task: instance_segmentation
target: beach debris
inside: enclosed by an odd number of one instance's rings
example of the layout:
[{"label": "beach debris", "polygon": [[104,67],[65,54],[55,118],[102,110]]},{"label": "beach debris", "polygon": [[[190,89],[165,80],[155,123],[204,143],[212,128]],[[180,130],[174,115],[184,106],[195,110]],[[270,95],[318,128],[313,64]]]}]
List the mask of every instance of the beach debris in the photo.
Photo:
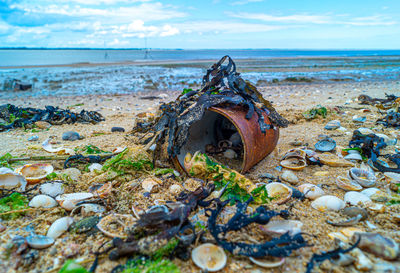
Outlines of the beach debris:
[{"label": "beach debris", "polygon": [[358,97],[359,104],[370,105],[374,105],[372,106],[379,105],[387,105],[390,107],[391,107],[393,103],[398,97],[393,94],[391,95],[385,94],[386,98],[384,99],[377,98],[373,98],[367,95],[363,94]]},{"label": "beach debris", "polygon": [[42,235],[38,235],[34,234],[27,237],[26,236],[26,240],[28,244],[31,248],[38,249],[43,249],[49,247],[55,242],[54,238]]},{"label": "beach debris", "polygon": [[67,141],[75,141],[81,139],[83,138],[79,135],[80,134],[74,131],[67,131],[62,134],[62,140]]},{"label": "beach debris", "polygon": [[297,184],[299,181],[298,177],[291,171],[289,170],[284,170],[281,176],[281,179],[288,182],[292,184]]},{"label": "beach debris", "polygon": [[111,130],[111,132],[125,132],[125,129],[122,127],[112,127]]},{"label": "beach debris", "polygon": [[293,193],[293,188],[289,187],[282,183],[276,182],[271,182],[273,183],[268,183],[265,187],[266,190],[269,198],[272,198],[271,202],[274,203],[278,204],[282,204],[289,200]]},{"label": "beach debris", "polygon": [[341,176],[338,176],[336,179],[336,185],[340,188],[346,191],[359,191],[363,189],[363,187],[355,181],[349,178]]},{"label": "beach debris", "polygon": [[301,232],[301,227],[302,229],[303,224],[301,221],[293,220],[271,220],[268,224],[264,225],[260,225],[260,229],[265,233],[268,235],[282,235],[288,232],[292,236],[297,234]]},{"label": "beach debris", "polygon": [[6,167],[1,167],[0,170],[0,188],[9,189],[11,189],[19,186],[21,191],[25,191],[25,190],[27,183],[26,178],[22,175]]},{"label": "beach debris", "polygon": [[305,197],[309,199],[314,200],[324,195],[325,195],[325,191],[316,185],[308,183],[306,183],[299,186],[298,185],[298,190],[302,193],[303,193]]},{"label": "beach debris", "polygon": [[53,198],[47,195],[36,195],[29,203],[29,207],[40,208],[51,208],[57,206],[58,204]]},{"label": "beach debris", "polygon": [[47,232],[46,236],[56,239],[62,235],[63,233],[67,231],[69,227],[74,221],[75,220],[71,217],[62,217],[53,222],[51,226],[49,228]]},{"label": "beach debris", "polygon": [[44,179],[45,179],[47,175],[48,175],[54,171],[54,167],[50,164],[44,163],[37,163],[35,164],[28,164],[16,169],[16,172],[24,176],[28,183],[29,184],[34,184],[38,183]]},{"label": "beach debris", "polygon": [[83,110],[79,113],[74,113],[69,110],[59,109],[61,108],[50,106],[46,106],[45,109],[26,108],[20,107],[10,104],[5,104],[0,106],[0,118],[4,119],[8,124],[0,124],[0,132],[6,130],[24,126],[40,121],[48,122],[52,125],[59,125],[67,123],[68,124],[77,122],[82,123],[97,123],[105,120],[104,119],[101,114],[95,111],[87,111]]},{"label": "beach debris", "polygon": [[326,124],[324,128],[327,130],[334,130],[339,128],[340,126],[341,128],[341,124],[339,120],[333,120],[331,121],[330,121]]},{"label": "beach debris", "polygon": [[209,243],[205,243],[193,249],[191,253],[191,257],[193,262],[200,268],[205,271],[210,272],[215,272],[220,270],[224,268],[226,264],[227,260],[227,256],[222,248],[216,245]]},{"label": "beach debris", "polygon": [[23,212],[19,212],[22,210],[26,209],[28,204],[28,200],[27,197],[18,192],[14,192],[9,195],[3,196],[5,197],[0,198],[0,212],[1,218],[7,220],[12,219],[10,220],[15,219],[21,216]]},{"label": "beach debris", "polygon": [[56,197],[56,201],[60,204],[60,206],[69,211],[73,210],[77,205],[79,202],[94,197],[94,194],[87,192],[80,192],[76,193],[73,193],[63,194]]},{"label": "beach debris", "polygon": [[320,105],[317,105],[317,106],[311,109],[306,111],[303,113],[303,117],[307,120],[311,120],[317,117],[317,116],[321,116],[324,118],[326,118],[327,114],[327,108]]},{"label": "beach debris", "polygon": [[372,205],[372,200],[367,196],[359,192],[353,191],[348,191],[344,196],[344,200],[346,203],[354,206],[359,205],[367,206]]},{"label": "beach debris", "polygon": [[113,213],[106,216],[101,219],[97,224],[97,228],[106,235],[113,238],[115,237],[122,238],[127,238],[128,234],[128,229],[132,227],[133,225],[137,220],[132,215],[126,214],[117,214]]},{"label": "beach debris", "polygon": [[326,195],[319,197],[316,199],[311,203],[311,207],[318,210],[322,212],[327,211],[338,211],[344,208],[346,204],[344,201],[335,196],[331,195]]},{"label": "beach debris", "polygon": [[335,149],[336,147],[336,143],[333,139],[328,137],[329,138],[325,138],[319,141],[315,144],[315,148],[317,151],[324,152],[329,152]]}]

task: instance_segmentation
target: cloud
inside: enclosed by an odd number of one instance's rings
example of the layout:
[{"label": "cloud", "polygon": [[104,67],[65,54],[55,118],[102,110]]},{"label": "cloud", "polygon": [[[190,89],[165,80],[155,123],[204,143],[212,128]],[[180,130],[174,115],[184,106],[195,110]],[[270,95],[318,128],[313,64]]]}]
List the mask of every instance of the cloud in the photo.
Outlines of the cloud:
[{"label": "cloud", "polygon": [[240,0],[238,1],[232,2],[231,5],[243,5],[251,3],[262,2],[265,0]]},{"label": "cloud", "polygon": [[260,32],[264,32],[276,30],[281,29],[287,27],[281,26],[276,26],[263,24],[247,23],[241,22],[219,21],[191,21],[193,22],[188,22],[180,24],[173,24],[184,33],[207,33],[211,32],[218,33],[243,33]]}]

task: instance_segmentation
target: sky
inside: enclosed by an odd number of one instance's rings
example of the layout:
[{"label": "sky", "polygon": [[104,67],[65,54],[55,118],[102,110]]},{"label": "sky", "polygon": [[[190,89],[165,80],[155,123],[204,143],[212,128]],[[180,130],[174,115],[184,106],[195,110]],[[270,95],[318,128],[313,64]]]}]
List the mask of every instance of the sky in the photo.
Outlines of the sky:
[{"label": "sky", "polygon": [[96,48],[101,47],[116,48],[157,48],[207,49],[234,48],[324,49],[400,49],[400,0],[394,0],[233,0],[229,1],[219,0],[178,0],[164,1],[142,0],[0,0],[0,47],[65,47]]}]

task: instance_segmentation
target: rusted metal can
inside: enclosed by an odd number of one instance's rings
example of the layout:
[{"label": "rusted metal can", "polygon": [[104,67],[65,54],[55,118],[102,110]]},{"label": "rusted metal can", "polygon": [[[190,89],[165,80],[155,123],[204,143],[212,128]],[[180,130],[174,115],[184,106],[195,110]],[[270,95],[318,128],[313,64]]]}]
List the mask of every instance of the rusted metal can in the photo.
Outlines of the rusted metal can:
[{"label": "rusted metal can", "polygon": [[[243,147],[243,158],[241,166],[238,170],[243,173],[247,171],[252,167],[263,159],[274,150],[277,144],[279,136],[279,128],[275,126],[267,130],[265,134],[261,132],[258,122],[258,116],[255,112],[250,120],[246,119],[247,110],[240,106],[233,106],[221,107],[210,107],[205,113],[202,119],[191,125],[187,142],[181,149],[180,153],[173,161],[177,168],[184,171],[183,164],[186,153],[189,152],[192,154],[197,151],[205,152],[205,145],[215,142],[217,136],[216,131],[220,125],[220,120],[223,119],[232,125],[240,135]],[[266,124],[271,124],[267,114],[263,112],[264,119]]]}]

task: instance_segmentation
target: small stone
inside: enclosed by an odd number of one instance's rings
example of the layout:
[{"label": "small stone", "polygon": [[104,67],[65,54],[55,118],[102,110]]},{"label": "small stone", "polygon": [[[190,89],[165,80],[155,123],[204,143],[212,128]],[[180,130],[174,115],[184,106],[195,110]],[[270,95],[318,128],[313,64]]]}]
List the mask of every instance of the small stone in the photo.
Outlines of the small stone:
[{"label": "small stone", "polygon": [[150,195],[150,192],[145,192],[144,191],[143,196],[147,198],[150,197],[151,193]]},{"label": "small stone", "polygon": [[68,132],[64,132],[62,136],[62,140],[67,141],[75,141],[81,139],[81,137],[78,132],[72,131],[66,131]]},{"label": "small stone", "polygon": [[223,153],[224,157],[225,157],[229,159],[233,159],[237,157],[237,155],[235,151],[231,149],[228,149]]},{"label": "small stone", "polygon": [[78,244],[72,243],[70,244],[64,248],[63,248],[61,252],[64,257],[69,258],[76,256],[79,252],[80,248],[80,245]]},{"label": "small stone", "polygon": [[340,121],[338,120],[331,120],[333,121],[329,121],[324,128],[328,130],[334,130],[340,127],[341,125],[340,126]]},{"label": "small stone", "polygon": [[40,138],[36,135],[30,137],[29,136],[28,141],[35,141],[39,139]]},{"label": "small stone", "polygon": [[51,127],[51,124],[47,122],[43,121],[38,121],[34,123],[39,129],[47,129]]},{"label": "small stone", "polygon": [[69,168],[65,169],[59,172],[59,174],[68,176],[70,178],[75,181],[77,181],[78,180],[80,175],[81,175],[81,171],[79,169],[75,168]]},{"label": "small stone", "polygon": [[111,130],[111,132],[125,132],[125,129],[122,127],[112,127]]},{"label": "small stone", "polygon": [[298,178],[292,171],[288,170],[284,170],[281,176],[282,180],[286,181],[292,184],[298,184],[299,180]]}]

